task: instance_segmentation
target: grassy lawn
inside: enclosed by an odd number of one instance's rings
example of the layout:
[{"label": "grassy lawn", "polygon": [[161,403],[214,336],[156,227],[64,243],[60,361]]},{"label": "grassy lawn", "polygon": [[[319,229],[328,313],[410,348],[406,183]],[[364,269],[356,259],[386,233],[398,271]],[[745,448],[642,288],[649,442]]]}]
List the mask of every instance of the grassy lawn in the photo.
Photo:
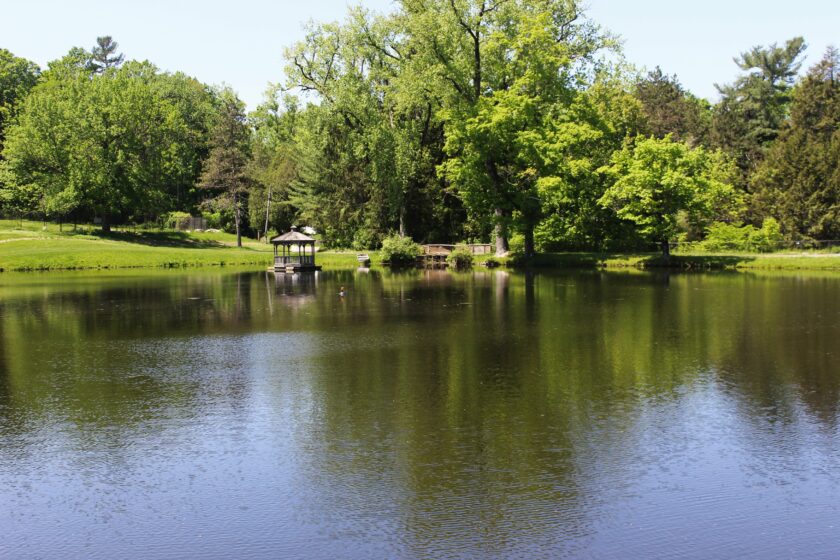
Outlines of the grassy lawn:
[{"label": "grassy lawn", "polygon": [[[273,246],[243,238],[243,248],[237,248],[235,235],[219,232],[177,232],[171,231],[138,232],[120,231],[103,234],[92,228],[78,228],[74,232],[72,226],[65,226],[61,232],[56,224],[48,224],[46,228],[39,222],[0,220],[0,271],[96,269],[216,266],[270,266],[273,258]],[[319,253],[318,262],[324,266],[345,267],[357,265],[355,253]]]},{"label": "grassy lawn", "polygon": [[[269,267],[272,262],[273,250],[270,245],[243,238],[243,248],[237,248],[235,235],[222,232],[120,231],[104,234],[90,226],[75,228],[65,225],[60,232],[59,225],[29,221],[0,220],[0,271],[145,268],[176,268],[206,266],[234,266]],[[809,252],[800,253],[784,252],[769,254],[674,254],[670,263],[665,263],[658,253],[601,253],[571,252],[540,254],[526,263],[500,259],[503,264],[537,268],[646,268],[667,267],[686,270],[743,269],[774,270],[840,270],[840,254]],[[355,251],[318,252],[317,263],[328,268],[350,268],[358,266]],[[379,255],[371,250],[370,255],[374,266],[382,263]],[[489,256],[478,256],[475,264],[481,264]]]}]

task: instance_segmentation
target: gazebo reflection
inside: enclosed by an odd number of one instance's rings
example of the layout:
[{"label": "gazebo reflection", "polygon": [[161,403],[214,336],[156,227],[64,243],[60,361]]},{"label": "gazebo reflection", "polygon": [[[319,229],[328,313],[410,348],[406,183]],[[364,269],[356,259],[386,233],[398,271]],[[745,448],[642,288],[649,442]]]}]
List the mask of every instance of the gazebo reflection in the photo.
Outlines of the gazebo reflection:
[{"label": "gazebo reflection", "polygon": [[273,294],[269,294],[269,300],[270,304],[275,303],[286,307],[297,308],[305,305],[314,302],[317,294],[318,278],[318,272],[289,273],[279,272],[267,272],[268,276],[274,275],[274,287]]}]

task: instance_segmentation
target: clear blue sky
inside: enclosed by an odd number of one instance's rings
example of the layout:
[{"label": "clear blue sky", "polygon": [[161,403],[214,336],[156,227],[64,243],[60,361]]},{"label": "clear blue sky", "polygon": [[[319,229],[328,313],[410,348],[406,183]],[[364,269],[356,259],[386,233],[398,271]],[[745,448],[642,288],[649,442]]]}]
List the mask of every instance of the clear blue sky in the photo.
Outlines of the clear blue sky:
[{"label": "clear blue sky", "polygon": [[[309,20],[341,20],[349,3],[345,0],[239,0],[235,1],[203,0],[4,0],[0,46],[43,65],[65,53],[72,46],[91,47],[98,35],[112,34],[128,58],[147,59],[167,70],[181,70],[207,83],[227,83],[237,90],[251,108],[260,101],[268,82],[282,81],[284,47],[303,37],[302,24]],[[637,65],[651,68],[658,64],[669,74],[676,73],[685,86],[699,96],[715,98],[714,83],[730,82],[737,73],[732,57],[754,45],[778,42],[802,34],[809,44],[808,64],[819,58],[829,44],[840,45],[840,0],[703,0],[588,0],[591,18],[623,37],[627,59]],[[392,0],[363,0],[362,5],[374,10],[388,10]]]}]

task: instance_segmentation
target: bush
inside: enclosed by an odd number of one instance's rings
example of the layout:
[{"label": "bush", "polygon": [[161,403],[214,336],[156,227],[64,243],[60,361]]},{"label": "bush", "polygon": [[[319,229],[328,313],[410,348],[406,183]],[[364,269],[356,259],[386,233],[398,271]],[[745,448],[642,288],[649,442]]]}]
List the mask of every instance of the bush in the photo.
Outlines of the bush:
[{"label": "bush", "polygon": [[219,212],[202,212],[202,216],[206,222],[206,227],[209,229],[221,229],[222,224],[221,213]]},{"label": "bush", "polygon": [[382,243],[381,254],[383,261],[388,262],[393,266],[403,266],[415,264],[416,257],[420,254],[420,247],[410,238],[394,234],[383,239]]},{"label": "bush", "polygon": [[484,265],[488,268],[496,268],[500,266],[501,265],[501,261],[492,255],[491,257],[489,257],[484,261]]},{"label": "bush", "polygon": [[711,252],[730,251],[761,252],[770,252],[778,249],[782,241],[781,229],[777,221],[772,218],[768,218],[763,222],[761,230],[749,225],[741,226],[723,223],[716,223],[708,228],[706,239],[699,243],[699,247],[703,250]]},{"label": "bush", "polygon": [[509,246],[509,251],[514,254],[520,254],[524,253],[525,243],[525,239],[523,233],[513,233],[509,238],[508,244]]},{"label": "bush", "polygon": [[456,269],[463,270],[471,268],[473,264],[473,256],[471,252],[468,248],[459,247],[452,251],[447,257],[447,262]]},{"label": "bush", "polygon": [[352,243],[352,248],[358,251],[362,251],[371,249],[378,245],[379,238],[376,232],[370,229],[364,228],[359,228],[354,235]]},{"label": "bush", "polygon": [[767,218],[763,221],[761,229],[750,234],[750,243],[757,252],[770,252],[780,249],[783,239],[780,225],[773,217]]},{"label": "bush", "polygon": [[163,217],[163,225],[164,229],[184,230],[189,228],[191,216],[189,213],[175,211],[167,213]]}]

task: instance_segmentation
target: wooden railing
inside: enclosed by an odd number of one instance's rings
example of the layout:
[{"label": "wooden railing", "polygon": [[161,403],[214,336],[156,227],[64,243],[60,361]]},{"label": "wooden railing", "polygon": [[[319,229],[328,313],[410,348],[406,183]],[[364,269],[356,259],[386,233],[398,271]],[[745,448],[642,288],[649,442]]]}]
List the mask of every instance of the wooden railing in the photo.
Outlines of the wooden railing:
[{"label": "wooden railing", "polygon": [[312,265],[316,264],[314,255],[290,255],[284,256],[275,256],[274,261],[275,267],[281,266],[289,266]]}]

